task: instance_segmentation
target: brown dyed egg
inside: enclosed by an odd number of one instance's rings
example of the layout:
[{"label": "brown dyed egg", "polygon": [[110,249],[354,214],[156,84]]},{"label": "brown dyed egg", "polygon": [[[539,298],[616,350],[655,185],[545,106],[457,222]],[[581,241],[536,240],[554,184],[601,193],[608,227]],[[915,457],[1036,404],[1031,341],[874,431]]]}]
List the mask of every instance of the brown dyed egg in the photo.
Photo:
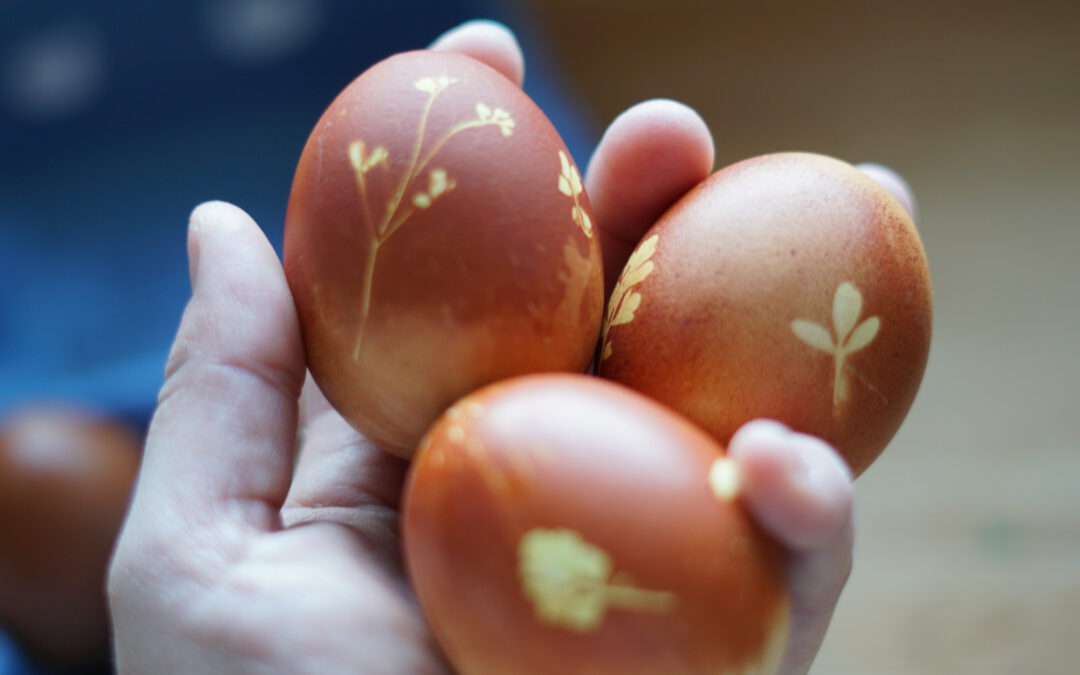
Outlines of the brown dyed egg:
[{"label": "brown dyed egg", "polygon": [[927,361],[931,331],[931,290],[927,262],[918,233],[904,208],[884,189],[853,166],[818,154],[787,153],[756,157],[718,171],[671,208],[645,236],[630,259],[610,299],[602,340],[599,374],[636,389],[688,416],[725,444],[740,426],[753,418],[773,418],[833,443],[857,474],[865,470],[893,437],[913,402]]},{"label": "brown dyed egg", "polygon": [[137,469],[141,441],[136,433],[124,424],[65,407],[31,407],[11,415],[0,427],[0,623],[34,654],[47,662],[71,665],[106,656],[108,644],[108,620],[105,597],[106,566],[126,508]]},{"label": "brown dyed egg", "polygon": [[407,458],[430,423],[454,400],[488,382],[527,372],[559,370],[582,371],[588,367],[603,315],[601,257],[580,175],[552,124],[520,89],[496,71],[471,58],[447,52],[421,51],[396,55],[368,69],[338,96],[315,127],[299,161],[287,213],[283,261],[300,317],[310,370],[329,400],[344,417],[383,448]]},{"label": "brown dyed egg", "polygon": [[738,473],[714,440],[682,418],[626,387],[585,375],[545,374],[524,376],[486,387],[453,405],[428,433],[413,463],[403,507],[403,536],[408,569],[424,612],[446,654],[461,675],[542,675],[569,673],[633,675],[774,672],[788,637],[788,605],[779,548],[754,525],[740,502]]}]

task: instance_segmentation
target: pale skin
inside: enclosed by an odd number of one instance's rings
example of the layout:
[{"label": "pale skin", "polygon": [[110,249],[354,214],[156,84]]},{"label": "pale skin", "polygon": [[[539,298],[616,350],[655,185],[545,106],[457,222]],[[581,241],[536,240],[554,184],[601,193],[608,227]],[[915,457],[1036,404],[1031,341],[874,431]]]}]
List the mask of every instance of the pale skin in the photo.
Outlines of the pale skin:
[{"label": "pale skin", "polygon": [[[451,673],[403,577],[397,513],[407,464],[377,449],[346,424],[306,380],[298,317],[278,258],[257,225],[239,208],[218,201],[199,206],[191,216],[188,244],[193,292],[174,343],[131,509],[111,564],[108,585],[118,670],[122,673],[351,673],[410,675]],[[770,421],[755,421],[740,429],[728,448],[742,475],[743,497],[752,515],[785,548],[793,618],[790,643],[781,672],[785,675],[805,674],[819,648],[852,564],[852,476],[833,448]],[[619,268],[653,219],[712,170],[714,141],[695,112],[669,100],[637,105],[612,123],[592,159],[585,179],[605,255],[609,289]],[[520,84],[525,70],[515,37],[499,25],[473,21],[445,34],[432,46],[478,57]]]}]

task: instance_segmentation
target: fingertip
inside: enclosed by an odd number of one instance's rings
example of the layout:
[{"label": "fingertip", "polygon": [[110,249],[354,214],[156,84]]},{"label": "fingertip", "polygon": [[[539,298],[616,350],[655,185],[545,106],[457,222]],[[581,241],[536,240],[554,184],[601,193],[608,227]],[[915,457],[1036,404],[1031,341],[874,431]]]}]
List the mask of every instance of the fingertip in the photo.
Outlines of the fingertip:
[{"label": "fingertip", "polygon": [[256,346],[278,353],[295,354],[300,343],[294,305],[277,253],[258,224],[241,208],[224,201],[208,201],[197,206],[189,216],[188,247],[193,296],[186,310],[166,368],[166,376],[174,371],[195,343],[203,352],[209,349],[230,351],[243,361]]},{"label": "fingertip", "polygon": [[825,549],[844,533],[851,518],[853,499],[851,470],[833,448],[818,438],[794,432],[776,421],[758,420],[743,426],[733,437],[729,446],[729,455],[738,463],[742,477],[743,493],[754,515],[773,535],[790,548],[804,550]]},{"label": "fingertip", "polygon": [[524,81],[525,70],[524,57],[519,43],[512,30],[502,23],[487,19],[478,19],[466,22],[447,31],[433,41],[428,48],[434,50],[451,51],[469,56],[484,63],[501,73],[520,87]]},{"label": "fingertip", "polygon": [[[197,288],[199,279],[204,275],[204,259],[208,257],[216,259],[229,250],[239,248],[236,244],[222,243],[233,237],[241,237],[247,240],[241,250],[251,250],[251,246],[257,246],[260,239],[265,240],[261,230],[249,214],[240,208],[228,202],[212,200],[200,204],[194,208],[189,217],[188,238],[189,275],[193,292]],[[269,247],[269,243],[265,242],[265,247]]]},{"label": "fingertip", "polygon": [[715,156],[714,140],[706,123],[696,110],[685,104],[671,99],[657,98],[635,104],[616,117],[605,132],[604,137],[634,136],[637,144],[651,143],[662,153],[665,146],[675,146],[680,162],[685,164],[687,170],[705,177],[711,172]]},{"label": "fingertip", "polygon": [[189,217],[190,224],[194,227],[202,227],[205,223],[214,221],[220,219],[222,212],[226,211],[230,208],[237,208],[226,202],[218,200],[208,200],[197,205],[192,211]]},{"label": "fingertip", "polygon": [[195,207],[189,217],[190,226],[200,234],[208,228],[235,230],[239,228],[258,227],[248,213],[239,207],[228,202],[217,200],[211,200],[202,203]]},{"label": "fingertip", "polygon": [[757,445],[770,445],[764,441],[781,442],[792,433],[790,428],[778,421],[765,418],[750,421],[740,427],[733,436],[729,444],[729,453],[733,456],[742,455],[748,452],[745,448]]},{"label": "fingertip", "polygon": [[655,99],[636,104],[621,114],[609,125],[590,161],[586,175],[586,189],[602,236],[601,247],[604,257],[606,289],[610,290],[631,252],[642,236],[666,210],[711,173],[715,152],[712,136],[704,120],[690,106],[668,99]]},{"label": "fingertip", "polygon": [[912,219],[916,219],[917,205],[913,191],[908,182],[896,171],[884,165],[875,163],[860,163],[855,166],[884,188],[897,199]]},{"label": "fingertip", "polygon": [[200,242],[202,225],[200,220],[195,220],[195,213],[193,212],[189,222],[187,237],[187,248],[188,260],[189,282],[193,294],[197,288],[199,275],[201,247]]},{"label": "fingertip", "polygon": [[216,215],[231,205],[226,202],[218,200],[208,200],[197,205],[192,211],[189,217],[189,221],[192,226],[200,227],[208,220],[214,220]]}]

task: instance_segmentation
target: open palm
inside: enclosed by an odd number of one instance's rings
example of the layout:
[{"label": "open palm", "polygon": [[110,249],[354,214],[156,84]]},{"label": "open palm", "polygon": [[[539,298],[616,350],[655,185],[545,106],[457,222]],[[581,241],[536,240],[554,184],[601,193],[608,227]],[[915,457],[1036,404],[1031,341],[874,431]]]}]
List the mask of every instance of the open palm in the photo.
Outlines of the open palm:
[{"label": "open palm", "polygon": [[295,311],[274,252],[253,222],[237,209],[221,203],[204,205],[193,216],[191,240],[194,296],[185,313],[148,440],[142,472],[109,578],[119,670],[123,672],[253,673],[258,672],[330,673],[350,671],[391,674],[447,672],[403,581],[396,534],[397,505],[405,464],[366,443],[312,391],[304,395],[304,445],[293,467],[305,367]]}]

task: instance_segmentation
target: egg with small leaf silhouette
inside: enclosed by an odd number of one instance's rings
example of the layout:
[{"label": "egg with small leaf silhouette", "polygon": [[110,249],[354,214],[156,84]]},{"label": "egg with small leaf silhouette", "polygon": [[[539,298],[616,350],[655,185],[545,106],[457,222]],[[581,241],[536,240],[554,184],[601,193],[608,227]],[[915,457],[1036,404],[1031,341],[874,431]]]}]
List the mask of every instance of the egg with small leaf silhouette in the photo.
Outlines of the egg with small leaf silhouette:
[{"label": "egg with small leaf silhouette", "polygon": [[286,216],[284,265],[299,315],[310,371],[330,402],[353,425],[386,450],[407,458],[430,423],[457,398],[487,383],[518,374],[542,371],[584,371],[591,360],[604,311],[600,252],[580,174],[560,136],[538,107],[512,82],[480,61],[449,52],[417,51],[395,55],[371,67],[345,88],[322,115],[304,148],[295,175]]},{"label": "egg with small leaf silhouette", "polygon": [[743,511],[738,470],[715,441],[688,421],[633,390],[592,376],[536,373],[487,386],[454,404],[434,425],[414,458],[403,504],[403,538],[409,576],[434,633],[456,672],[466,675],[581,673],[631,675],[774,672],[788,636],[788,602],[780,549]]},{"label": "egg with small leaf silhouette", "polygon": [[927,261],[920,237],[906,209],[887,191],[852,165],[826,156],[804,153],[782,153],[752,158],[721,169],[676,203],[645,235],[622,272],[608,305],[601,344],[599,374],[642,392],[691,418],[724,444],[751,418],[772,418],[833,443],[857,475],[866,469],[893,437],[913,403],[927,362],[931,333],[932,301]]}]

